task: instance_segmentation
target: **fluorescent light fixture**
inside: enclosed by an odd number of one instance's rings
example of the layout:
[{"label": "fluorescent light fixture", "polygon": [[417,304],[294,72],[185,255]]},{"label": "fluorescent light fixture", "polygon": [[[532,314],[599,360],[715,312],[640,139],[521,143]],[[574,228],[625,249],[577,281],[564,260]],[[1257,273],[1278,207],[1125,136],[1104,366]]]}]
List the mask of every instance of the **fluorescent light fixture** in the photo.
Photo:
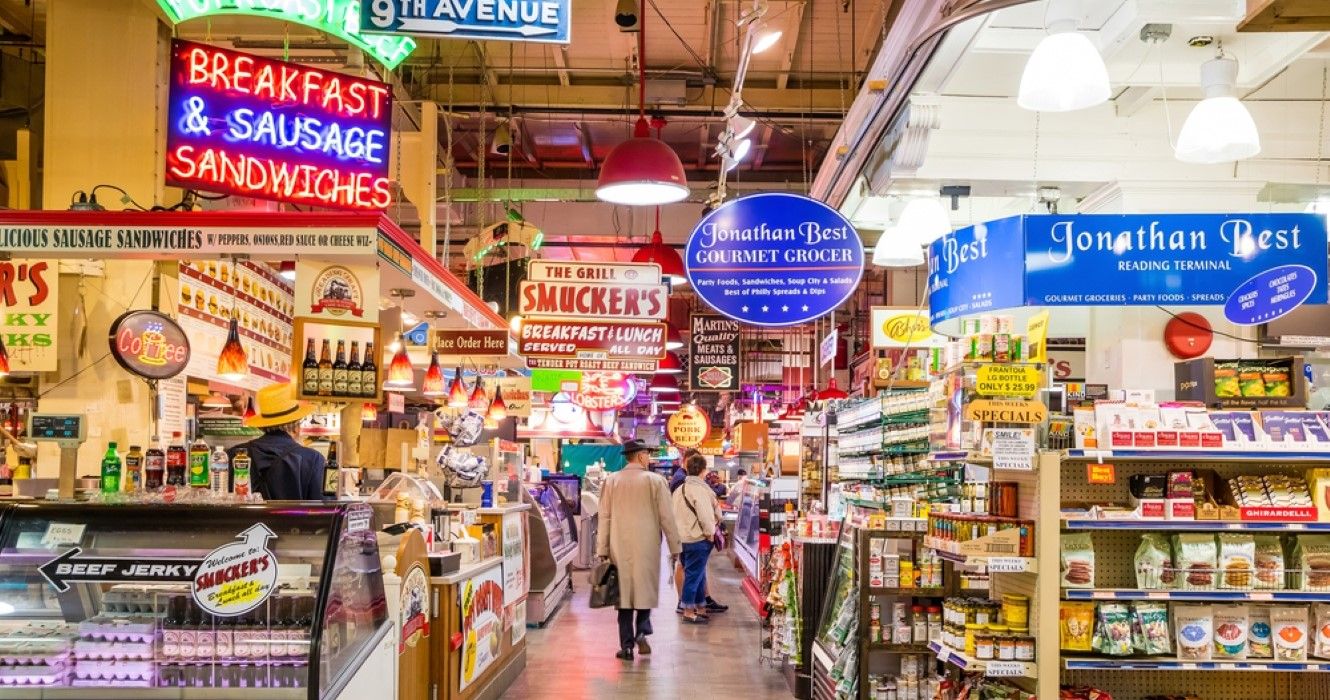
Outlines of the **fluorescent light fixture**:
[{"label": "fluorescent light fixture", "polygon": [[1047,26],[1049,34],[1040,41],[1028,59],[1021,78],[1017,102],[1023,108],[1034,111],[1063,112],[1085,109],[1106,102],[1110,96],[1110,84],[1103,58],[1086,36],[1076,31],[1081,6],[1073,0],[1049,0]]},{"label": "fluorescent light fixture", "polygon": [[1235,96],[1238,65],[1236,60],[1221,56],[1201,65],[1201,84],[1205,98],[1193,108],[1181,130],[1175,150],[1175,155],[1182,163],[1211,164],[1237,161],[1255,156],[1261,152],[1259,132],[1248,110]]},{"label": "fluorescent light fixture", "polygon": [[926,246],[953,230],[948,213],[937,197],[927,196],[913,198],[908,202],[897,223],[896,230],[905,235],[911,236],[921,245]]}]

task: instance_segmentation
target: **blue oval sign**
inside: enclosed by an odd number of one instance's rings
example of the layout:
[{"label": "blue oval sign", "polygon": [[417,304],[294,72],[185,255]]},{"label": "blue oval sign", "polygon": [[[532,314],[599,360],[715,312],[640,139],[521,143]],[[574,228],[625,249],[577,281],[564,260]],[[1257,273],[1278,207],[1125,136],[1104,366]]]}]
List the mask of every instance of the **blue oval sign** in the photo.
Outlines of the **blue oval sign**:
[{"label": "blue oval sign", "polygon": [[695,228],[687,244],[685,260],[689,281],[700,298],[715,310],[732,319],[759,326],[786,326],[800,324],[827,315],[850,297],[863,275],[864,251],[856,230],[840,213],[816,199],[788,193],[761,193],[734,200],[708,213]]},{"label": "blue oval sign", "polygon": [[1317,273],[1310,267],[1303,265],[1281,265],[1259,273],[1240,284],[1229,296],[1224,306],[1224,314],[1227,320],[1238,325],[1255,325],[1276,319],[1292,311],[1308,299],[1315,291],[1319,281]]}]

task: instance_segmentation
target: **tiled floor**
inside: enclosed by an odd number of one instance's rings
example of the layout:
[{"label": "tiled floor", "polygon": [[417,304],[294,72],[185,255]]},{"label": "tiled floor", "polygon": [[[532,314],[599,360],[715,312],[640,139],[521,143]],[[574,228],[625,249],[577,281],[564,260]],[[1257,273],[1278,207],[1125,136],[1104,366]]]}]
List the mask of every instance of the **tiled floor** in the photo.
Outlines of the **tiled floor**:
[{"label": "tiled floor", "polygon": [[616,612],[612,610],[592,610],[587,607],[588,590],[585,573],[576,573],[574,594],[545,629],[528,631],[528,664],[524,673],[502,697],[523,700],[617,699],[622,698],[679,700],[792,698],[778,669],[758,662],[758,619],[740,590],[741,575],[726,556],[712,556],[708,576],[713,597],[732,606],[727,613],[715,615],[708,626],[684,625],[673,611],[677,600],[671,581],[662,582],[661,606],[653,612],[652,654],[627,662],[614,658],[617,642]]}]

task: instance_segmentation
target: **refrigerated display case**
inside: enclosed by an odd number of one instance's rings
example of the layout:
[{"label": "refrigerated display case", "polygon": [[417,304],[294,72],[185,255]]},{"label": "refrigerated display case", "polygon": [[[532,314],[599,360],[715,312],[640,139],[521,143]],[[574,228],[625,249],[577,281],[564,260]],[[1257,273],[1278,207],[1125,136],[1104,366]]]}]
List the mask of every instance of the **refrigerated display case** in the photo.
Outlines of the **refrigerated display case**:
[{"label": "refrigerated display case", "polygon": [[0,517],[0,646],[0,698],[16,693],[22,697],[99,698],[131,688],[134,698],[244,697],[260,690],[264,698],[320,699],[368,697],[378,680],[391,674],[393,654],[378,549],[368,507],[362,504],[307,504],[236,506],[37,503],[8,506]]},{"label": "refrigerated display case", "polygon": [[541,482],[526,485],[523,498],[534,507],[528,513],[530,529],[531,563],[531,589],[528,597],[527,610],[528,620],[541,627],[551,617],[559,604],[571,592],[570,564],[577,552],[577,535],[571,507],[561,491],[552,484]]},{"label": "refrigerated display case", "polygon": [[730,491],[727,501],[728,506],[736,513],[732,542],[732,557],[750,579],[757,581],[759,572],[760,512],[761,500],[766,493],[767,482],[751,476]]}]

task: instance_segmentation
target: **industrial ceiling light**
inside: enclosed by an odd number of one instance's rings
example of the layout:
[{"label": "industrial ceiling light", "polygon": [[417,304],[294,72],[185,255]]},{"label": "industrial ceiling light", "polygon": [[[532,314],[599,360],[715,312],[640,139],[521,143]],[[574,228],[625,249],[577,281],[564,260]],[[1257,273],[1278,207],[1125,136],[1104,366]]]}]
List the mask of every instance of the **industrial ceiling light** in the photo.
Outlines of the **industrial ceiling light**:
[{"label": "industrial ceiling light", "polygon": [[1192,110],[1182,128],[1175,149],[1177,159],[1186,163],[1211,164],[1236,161],[1256,156],[1261,150],[1259,134],[1251,115],[1243,104],[1235,97],[1238,65],[1236,60],[1221,55],[1201,65],[1201,86],[1205,96]]},{"label": "industrial ceiling light", "polygon": [[619,144],[609,153],[601,167],[595,194],[600,200],[616,204],[643,206],[666,204],[681,201],[688,196],[689,190],[683,165],[677,153],[661,140],[652,138],[645,112],[646,94],[645,13],[639,15],[640,28],[638,35],[639,92],[639,117],[635,125],[633,138]]},{"label": "industrial ceiling light", "polygon": [[656,227],[649,242],[633,253],[632,263],[654,263],[660,266],[662,278],[669,282],[672,288],[688,284],[685,267],[681,257],[677,250],[671,246],[665,244],[660,229],[660,208],[656,207]]},{"label": "industrial ceiling light", "polygon": [[913,238],[921,245],[926,246],[950,232],[952,228],[948,213],[938,198],[928,196],[913,198],[908,202],[899,219],[895,228],[900,233]]},{"label": "industrial ceiling light", "polygon": [[219,377],[227,381],[236,382],[244,379],[249,373],[249,369],[246,352],[241,344],[238,333],[238,322],[235,313],[232,313],[226,340],[218,356],[216,367],[216,372]]},{"label": "industrial ceiling light", "polygon": [[667,339],[665,344],[666,350],[676,350],[682,348],[685,344],[679,331],[674,325],[667,325]]},{"label": "industrial ceiling light", "polygon": [[507,120],[500,120],[496,126],[494,132],[492,149],[495,154],[502,155],[507,155],[511,152],[512,144],[512,135]]},{"label": "industrial ceiling light", "polygon": [[683,373],[683,366],[677,354],[671,351],[667,351],[665,357],[659,361],[656,375],[671,375]]},{"label": "industrial ceiling light", "polygon": [[828,378],[828,383],[826,388],[818,392],[817,397],[820,401],[840,400],[847,399],[849,396],[847,392],[838,388],[835,376]]},{"label": "industrial ceiling light", "polygon": [[751,149],[751,140],[738,138],[734,133],[727,129],[720,135],[716,149],[716,155],[721,158],[725,170],[732,170],[747,156]]},{"label": "industrial ceiling light", "polygon": [[647,389],[652,393],[673,393],[677,394],[679,390],[679,386],[677,378],[672,374],[656,374],[653,377]]},{"label": "industrial ceiling light", "polygon": [[906,235],[895,229],[889,228],[881,234],[874,248],[872,261],[874,265],[881,267],[898,267],[907,268],[922,265],[925,261],[922,246],[910,236]]},{"label": "industrial ceiling light", "polygon": [[728,122],[729,131],[733,133],[735,138],[742,139],[746,137],[752,132],[756,125],[756,119],[735,114],[728,118]]},{"label": "industrial ceiling light", "polygon": [[1111,91],[1107,71],[1102,57],[1086,36],[1076,31],[1077,24],[1081,18],[1079,3],[1074,0],[1050,0],[1047,6],[1047,29],[1049,34],[1040,41],[1026,63],[1020,84],[1017,102],[1023,108],[1034,111],[1062,112],[1078,110],[1104,103],[1109,99]]},{"label": "industrial ceiling light", "polygon": [[422,382],[421,392],[424,396],[431,397],[437,397],[446,395],[443,375],[438,359],[437,353],[432,352],[429,366]]},{"label": "industrial ceiling light", "polygon": [[760,20],[751,30],[753,38],[752,51],[755,54],[762,53],[771,48],[778,42],[783,35],[782,30],[771,28],[765,20]]}]

